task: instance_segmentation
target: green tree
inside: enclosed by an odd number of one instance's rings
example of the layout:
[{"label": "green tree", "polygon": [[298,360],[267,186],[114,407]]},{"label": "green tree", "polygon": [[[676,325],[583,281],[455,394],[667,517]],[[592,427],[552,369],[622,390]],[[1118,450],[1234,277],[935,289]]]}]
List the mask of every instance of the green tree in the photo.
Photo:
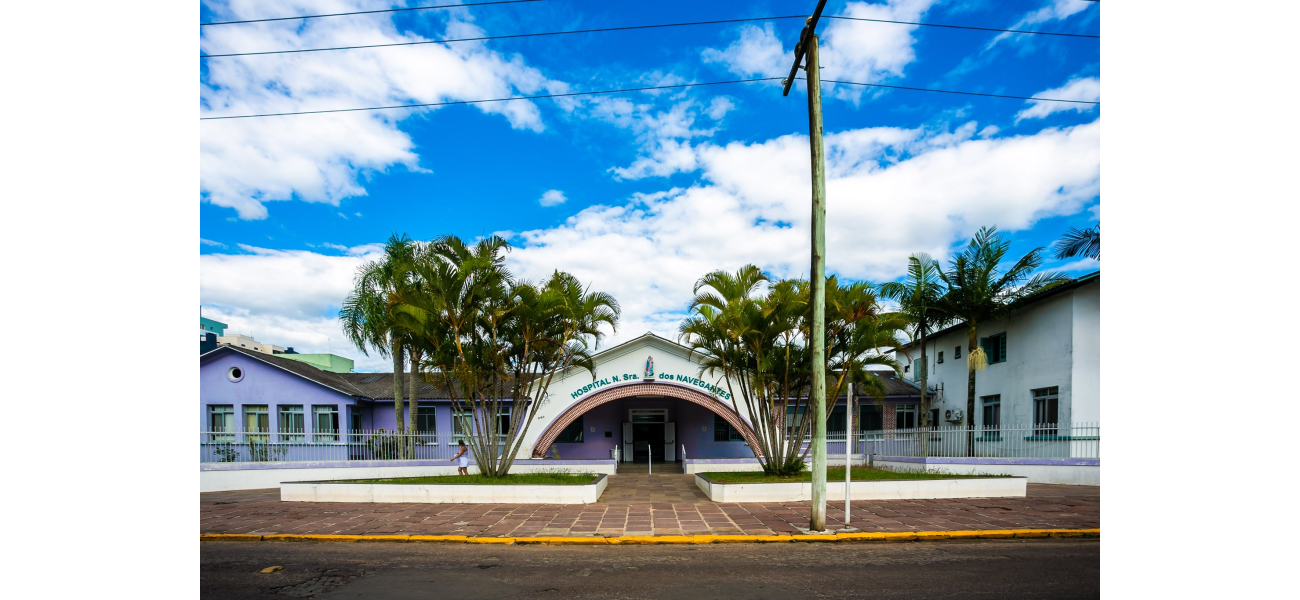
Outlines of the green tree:
[{"label": "green tree", "polygon": [[595,374],[589,352],[603,336],[602,326],[616,327],[620,308],[611,295],[586,290],[574,276],[558,271],[540,285],[515,279],[503,264],[509,245],[499,237],[489,237],[471,245],[453,236],[445,236],[420,249],[414,272],[421,285],[407,287],[394,311],[403,316],[415,338],[415,347],[422,357],[423,378],[441,384],[453,401],[460,425],[481,472],[490,478],[507,475],[538,409],[547,399],[549,386],[556,374],[577,366]]},{"label": "green tree", "polygon": [[[384,246],[384,258],[364,264],[358,269],[352,290],[343,302],[339,317],[346,337],[366,356],[371,348],[381,356],[393,359],[394,375],[394,399],[396,422],[399,434],[404,433],[403,403],[404,363],[410,343],[410,334],[403,317],[394,311],[400,295],[416,284],[413,271],[417,246],[408,236],[393,234]],[[418,405],[413,395],[411,404],[413,413]],[[413,376],[411,391],[415,392]]]},{"label": "green tree", "polygon": [[[917,253],[909,257],[907,274],[903,281],[883,284],[879,289],[881,294],[898,302],[902,313],[910,324],[912,339],[918,340],[921,348],[918,370],[921,390],[920,417],[919,423],[923,429],[930,427],[929,416],[927,339],[930,332],[946,325],[951,319],[941,306],[944,290],[939,277],[939,266],[927,253]],[[928,435],[920,436],[923,456],[928,455]]]},{"label": "green tree", "polygon": [[947,288],[941,307],[954,318],[964,321],[967,328],[967,361],[968,369],[966,421],[968,432],[967,454],[974,455],[974,424],[976,373],[987,366],[987,355],[977,343],[977,329],[981,324],[1009,317],[1027,297],[1070,280],[1059,273],[1032,273],[1043,264],[1043,248],[1035,248],[1009,266],[1002,267],[1011,244],[992,227],[984,227],[979,230],[964,250],[951,259],[947,270],[939,269],[939,276]]},{"label": "green tree", "polygon": [[[816,418],[826,421],[834,407],[829,402],[824,414],[813,415],[809,409],[808,392],[811,386],[811,348],[805,343],[810,332],[809,284],[802,280],[773,281],[756,266],[748,265],[734,272],[714,271],[697,280],[691,315],[679,327],[680,338],[701,356],[701,373],[722,374],[730,391],[733,411],[749,415],[757,440],[759,458],[766,473],[788,475],[800,472],[810,448],[802,445]],[[882,315],[873,287],[865,283],[842,285],[832,276],[827,280],[826,347],[827,396],[836,399],[847,381],[863,382],[865,393],[882,393],[879,380],[866,376],[867,365],[884,364],[896,369],[898,365],[881,350],[901,343],[897,335],[889,335],[904,321]]]},{"label": "green tree", "polygon": [[1053,244],[1053,258],[1060,259],[1071,258],[1077,256],[1084,256],[1100,261],[1100,223],[1093,227],[1082,229],[1072,228]]}]

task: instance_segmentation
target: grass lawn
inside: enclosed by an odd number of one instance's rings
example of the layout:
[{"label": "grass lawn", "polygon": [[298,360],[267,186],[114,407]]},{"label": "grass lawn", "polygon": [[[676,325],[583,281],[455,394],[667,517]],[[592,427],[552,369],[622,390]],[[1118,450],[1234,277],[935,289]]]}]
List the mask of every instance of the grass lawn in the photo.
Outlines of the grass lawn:
[{"label": "grass lawn", "polygon": [[[898,471],[876,468],[854,467],[851,475],[852,481],[914,480],[946,479],[984,477],[1001,477],[1001,475],[958,475],[909,471]],[[806,471],[798,476],[788,477],[771,476],[760,472],[714,472],[701,474],[719,483],[774,483],[811,482],[811,472]],[[834,483],[844,481],[844,467],[827,467],[827,482]]]},{"label": "grass lawn", "polygon": [[544,473],[528,473],[524,474],[510,474],[500,478],[489,478],[478,474],[374,479],[342,480],[330,483],[415,484],[466,484],[489,485],[585,485],[594,482],[598,475],[591,474]]}]

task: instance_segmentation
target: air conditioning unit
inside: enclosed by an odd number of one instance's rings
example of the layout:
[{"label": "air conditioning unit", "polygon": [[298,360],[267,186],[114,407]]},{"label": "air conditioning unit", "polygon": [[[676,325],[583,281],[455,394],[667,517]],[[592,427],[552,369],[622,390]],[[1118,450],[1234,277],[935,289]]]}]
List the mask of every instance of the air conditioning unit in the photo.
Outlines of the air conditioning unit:
[{"label": "air conditioning unit", "polygon": [[962,421],[963,415],[962,411],[959,409],[951,409],[946,411],[945,412],[945,420],[953,422],[958,422]]}]

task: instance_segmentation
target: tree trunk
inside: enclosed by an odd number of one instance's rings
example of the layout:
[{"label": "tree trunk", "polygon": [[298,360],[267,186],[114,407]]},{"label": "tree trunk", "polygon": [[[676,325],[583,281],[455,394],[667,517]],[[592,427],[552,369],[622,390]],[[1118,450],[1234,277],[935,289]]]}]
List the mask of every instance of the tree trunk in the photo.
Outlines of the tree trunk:
[{"label": "tree trunk", "polygon": [[404,353],[402,345],[399,341],[393,340],[391,352],[393,357],[394,371],[394,395],[395,417],[396,428],[399,434],[405,434],[405,429],[403,403],[404,389],[403,391],[404,376],[403,372],[404,360]]},{"label": "tree trunk", "polygon": [[923,326],[920,338],[921,346],[921,401],[920,406],[921,418],[917,420],[921,425],[922,432],[919,436],[921,453],[921,457],[927,457],[929,452],[929,435],[925,432],[930,428],[929,415],[929,401],[927,392],[928,366],[925,330]]},{"label": "tree trunk", "polygon": [[968,373],[966,422],[968,431],[967,438],[967,448],[968,456],[974,456],[975,429],[974,424],[976,377],[976,370],[970,365],[969,358],[971,354],[975,350],[977,341],[975,327],[971,326],[968,333],[968,347],[967,351]]},{"label": "tree trunk", "polygon": [[411,435],[408,439],[408,443],[404,444],[404,458],[415,458],[415,446],[416,440],[414,436],[418,433],[417,421],[418,411],[418,390],[422,383],[419,379],[419,366],[420,352],[413,348],[408,351],[410,359],[410,380],[407,397],[409,401],[409,425],[407,429]]},{"label": "tree trunk", "polygon": [[419,363],[421,358],[421,354],[419,350],[412,348],[409,352],[410,357],[411,375],[407,396],[410,402],[409,411],[409,430],[413,435],[418,433],[417,421],[418,413],[418,391],[423,383],[418,376],[419,374]]}]

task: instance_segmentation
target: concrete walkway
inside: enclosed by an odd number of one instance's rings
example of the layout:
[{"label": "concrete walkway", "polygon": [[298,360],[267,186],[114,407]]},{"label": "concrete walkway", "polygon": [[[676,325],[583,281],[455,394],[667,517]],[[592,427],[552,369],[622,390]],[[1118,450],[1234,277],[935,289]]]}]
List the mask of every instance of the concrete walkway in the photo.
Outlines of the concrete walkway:
[{"label": "concrete walkway", "polygon": [[[809,523],[808,503],[712,503],[694,485],[692,476],[677,474],[628,474],[613,476],[600,502],[589,505],[503,504],[408,504],[280,502],[278,489],[200,493],[200,533],[301,534],[344,534],[367,535],[398,534],[491,536],[496,537],[749,534],[766,535],[797,534]],[[1076,529],[1100,527],[1100,487],[1029,484],[1027,498],[864,501],[851,504],[851,528],[872,532],[1029,529]],[[828,505],[828,528],[844,530],[842,501]]]}]

